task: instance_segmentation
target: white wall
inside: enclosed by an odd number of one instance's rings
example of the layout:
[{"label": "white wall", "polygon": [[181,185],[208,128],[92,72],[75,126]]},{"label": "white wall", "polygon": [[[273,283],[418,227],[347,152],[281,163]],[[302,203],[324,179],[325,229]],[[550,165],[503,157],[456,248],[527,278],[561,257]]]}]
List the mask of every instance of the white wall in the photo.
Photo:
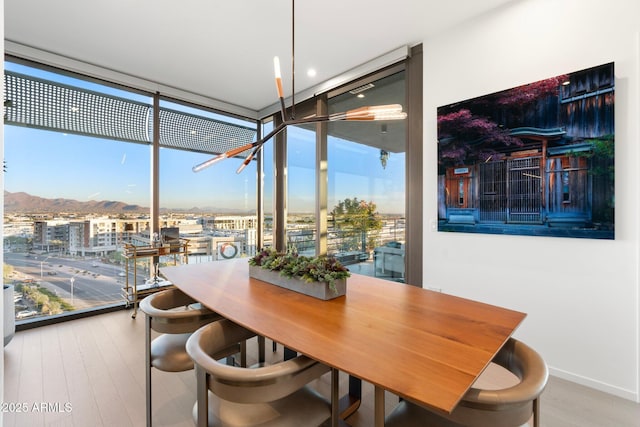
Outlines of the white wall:
[{"label": "white wall", "polygon": [[639,311],[640,300],[638,279],[639,213],[640,33],[640,2],[633,0],[520,0],[464,25],[424,41],[424,176],[425,224],[437,219],[437,149],[436,108],[440,106],[570,72],[615,61],[616,241],[581,239],[490,235],[433,232],[425,225],[424,286],[441,288],[445,292],[491,303],[529,313],[515,335],[536,348],[547,361],[552,374],[634,400],[640,400]]}]

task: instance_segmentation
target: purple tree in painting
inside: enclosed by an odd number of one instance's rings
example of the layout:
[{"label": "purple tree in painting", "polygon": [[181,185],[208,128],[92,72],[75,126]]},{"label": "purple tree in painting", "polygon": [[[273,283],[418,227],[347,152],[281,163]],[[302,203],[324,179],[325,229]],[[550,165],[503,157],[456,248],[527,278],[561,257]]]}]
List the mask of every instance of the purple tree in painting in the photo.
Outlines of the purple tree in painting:
[{"label": "purple tree in painting", "polygon": [[484,117],[474,116],[469,109],[462,109],[438,117],[438,134],[440,146],[440,161],[445,163],[460,164],[467,162],[486,161],[497,154],[495,150],[483,143],[489,141],[494,145],[508,146],[512,144],[520,146],[522,142],[518,139],[509,135],[509,130],[502,128],[494,122]]},{"label": "purple tree in painting", "polygon": [[[556,77],[525,85],[443,108],[438,111],[438,126],[439,160],[441,166],[450,165],[472,164],[481,161],[498,160],[503,156],[499,153],[506,147],[513,146],[518,147],[524,145],[520,139],[510,135],[510,128],[525,126],[533,126],[541,120],[539,116],[548,116],[548,99],[557,99],[559,86],[568,78],[565,74]],[[550,119],[556,123],[556,117]]]}]

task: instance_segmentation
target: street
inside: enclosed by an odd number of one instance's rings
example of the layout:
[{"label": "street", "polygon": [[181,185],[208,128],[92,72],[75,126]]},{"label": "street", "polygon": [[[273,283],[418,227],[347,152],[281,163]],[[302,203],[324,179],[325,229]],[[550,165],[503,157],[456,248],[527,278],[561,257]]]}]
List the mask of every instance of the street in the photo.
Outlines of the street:
[{"label": "street", "polygon": [[[121,292],[125,282],[124,267],[103,263],[98,259],[75,259],[45,254],[4,253],[4,262],[14,267],[14,281],[32,280],[74,306],[76,310],[81,309],[106,305],[124,301]],[[138,282],[144,281],[139,268],[138,277]],[[130,282],[133,282],[133,275],[130,271]]]}]

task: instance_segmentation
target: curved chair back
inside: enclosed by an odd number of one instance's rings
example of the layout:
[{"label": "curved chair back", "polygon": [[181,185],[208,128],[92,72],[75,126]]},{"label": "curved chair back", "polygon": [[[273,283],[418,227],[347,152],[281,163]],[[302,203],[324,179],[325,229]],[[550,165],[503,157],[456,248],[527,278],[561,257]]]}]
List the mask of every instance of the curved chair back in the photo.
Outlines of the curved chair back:
[{"label": "curved chair back", "polygon": [[208,387],[216,396],[229,401],[240,403],[257,403],[274,401],[289,395],[330,370],[330,368],[314,360],[302,355],[273,365],[248,369],[224,364],[211,357],[222,349],[234,344],[252,337],[254,333],[228,320],[222,320],[202,328],[193,334],[187,343],[187,351],[196,364],[203,368],[209,375]]},{"label": "curved chair back", "polygon": [[[152,379],[151,368],[155,368],[166,372],[180,372],[193,369],[193,362],[186,351],[186,343],[191,333],[208,323],[216,321],[222,318],[219,314],[204,307],[178,289],[174,288],[157,292],[146,297],[140,302],[139,307],[145,314],[145,353],[146,375],[146,415],[148,427],[152,426]],[[225,355],[230,355],[240,350],[236,347],[227,349]],[[161,334],[152,340],[152,330]]]},{"label": "curved chair back", "polygon": [[526,425],[533,414],[533,426],[539,426],[539,398],[545,387],[548,379],[548,369],[542,357],[534,350],[519,340],[510,338],[494,358],[493,362],[503,367],[518,377],[520,381],[513,386],[497,390],[472,388],[468,391],[451,414],[435,414],[417,405],[402,401],[387,419],[387,425],[394,427],[440,426],[499,427],[513,427]]},{"label": "curved chair back", "polygon": [[331,370],[327,366],[301,355],[277,364],[254,368],[243,368],[226,365],[217,361],[215,355],[222,349],[255,336],[254,333],[226,319],[202,327],[189,338],[186,347],[189,355],[195,363],[197,382],[197,401],[194,407],[194,417],[199,427],[235,425],[269,427],[279,426],[319,425],[331,416],[330,404],[321,395],[305,385]]},{"label": "curved chair back", "polygon": [[178,289],[168,289],[145,297],[140,303],[140,309],[147,315],[150,320],[150,328],[158,332],[169,334],[178,334],[194,332],[201,327],[211,322],[222,318],[219,314],[206,308]]},{"label": "curved chair back", "polygon": [[511,338],[496,355],[493,362],[503,367],[518,377],[520,381],[514,386],[497,390],[490,390],[471,388],[463,398],[451,415],[451,419],[462,424],[480,427],[520,426],[527,423],[533,413],[534,417],[534,425],[538,424],[539,411],[538,400],[548,381],[548,370],[546,364],[540,355],[530,347],[518,340]]}]

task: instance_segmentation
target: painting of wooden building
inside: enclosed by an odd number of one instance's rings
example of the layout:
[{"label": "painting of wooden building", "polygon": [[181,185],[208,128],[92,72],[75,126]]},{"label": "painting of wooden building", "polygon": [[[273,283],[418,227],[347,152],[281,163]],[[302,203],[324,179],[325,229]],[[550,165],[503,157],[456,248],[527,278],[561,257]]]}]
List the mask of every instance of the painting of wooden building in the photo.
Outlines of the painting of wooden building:
[{"label": "painting of wooden building", "polygon": [[614,63],[609,63],[438,108],[438,230],[476,233],[511,234],[607,239],[614,239]]}]

